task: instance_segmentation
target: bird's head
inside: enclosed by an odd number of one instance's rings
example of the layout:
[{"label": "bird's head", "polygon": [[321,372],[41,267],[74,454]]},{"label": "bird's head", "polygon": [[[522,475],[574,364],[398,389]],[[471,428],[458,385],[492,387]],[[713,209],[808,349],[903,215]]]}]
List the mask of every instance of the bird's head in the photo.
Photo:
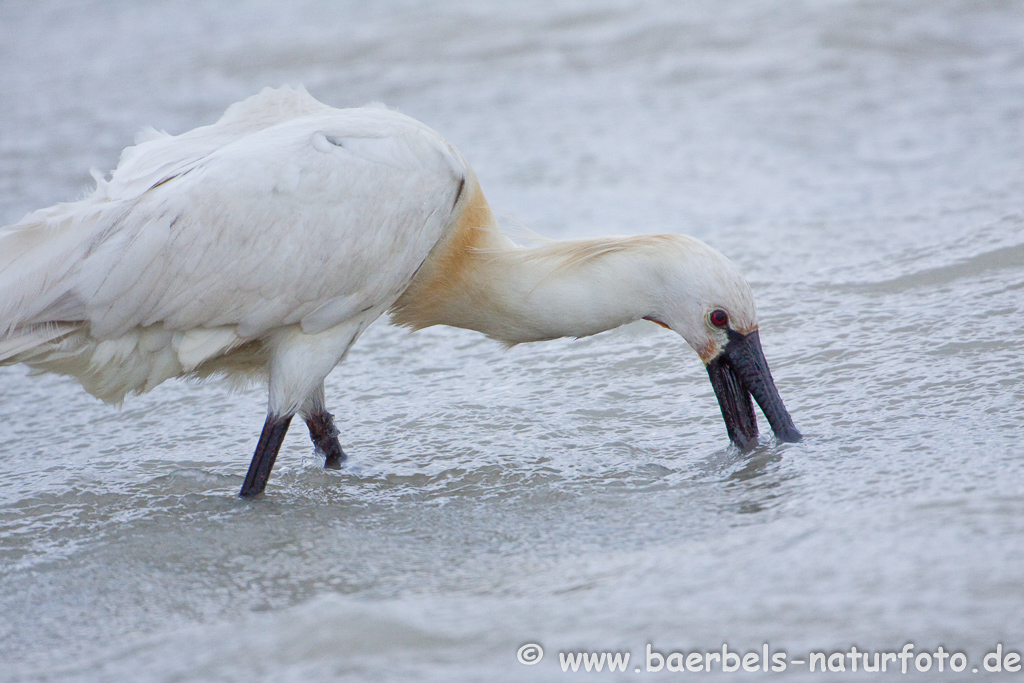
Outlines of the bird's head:
[{"label": "bird's head", "polygon": [[760,344],[756,311],[751,288],[736,266],[718,251],[693,238],[678,236],[673,248],[666,250],[661,259],[662,295],[656,298],[658,310],[646,318],[680,334],[702,359],[719,402],[730,440],[743,450],[756,444],[758,430],[752,399],[758,403],[779,442],[796,442],[802,439],[776,388]]}]

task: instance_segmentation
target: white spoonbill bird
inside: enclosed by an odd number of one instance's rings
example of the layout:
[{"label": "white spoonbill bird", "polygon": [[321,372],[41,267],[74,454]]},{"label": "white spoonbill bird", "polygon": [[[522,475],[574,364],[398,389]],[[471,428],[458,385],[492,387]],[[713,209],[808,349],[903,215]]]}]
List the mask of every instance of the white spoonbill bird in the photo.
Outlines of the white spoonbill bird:
[{"label": "white spoonbill bird", "polygon": [[324,380],[370,323],[388,311],[394,323],[416,329],[442,324],[475,330],[507,344],[592,335],[643,318],[679,333],[705,363],[732,442],[746,449],[759,434],[751,397],[757,401],[779,441],[801,439],[776,389],[761,349],[752,291],[736,267],[720,253],[691,236],[666,234],[553,241],[522,248],[502,234],[467,161],[450,143],[422,123],[382,107],[335,110],[300,89],[268,89],[229,108],[217,123],[174,136],[148,129],[125,152],[108,180],[97,175],[97,189],[87,198],[30,213],[17,224],[0,229],[0,364],[24,363],[34,369],[73,376],[92,394],[113,404],[173,377],[265,379],[269,388],[268,414],[240,495],[247,498],[262,493],[293,415],[301,414],[328,468],[337,468],[345,457],[324,397]]}]

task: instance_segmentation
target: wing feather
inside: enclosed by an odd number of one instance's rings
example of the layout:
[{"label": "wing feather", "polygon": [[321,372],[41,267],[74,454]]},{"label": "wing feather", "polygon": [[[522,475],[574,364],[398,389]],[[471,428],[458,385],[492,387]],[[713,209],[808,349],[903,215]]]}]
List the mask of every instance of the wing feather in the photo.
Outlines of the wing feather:
[{"label": "wing feather", "polygon": [[[69,317],[90,322],[92,337],[114,339],[136,328],[162,323],[167,330],[232,327],[239,338],[254,338],[278,326],[301,323],[307,331],[322,331],[365,309],[390,306],[451,222],[451,209],[467,169],[465,162],[442,137],[414,120],[384,109],[334,110],[301,93],[270,92],[229,109],[218,124],[176,137],[158,137],[126,151],[116,172],[91,198],[63,208],[82,228],[66,241],[66,261],[55,267],[56,280],[47,284],[43,305],[25,307],[20,320],[40,323]],[[196,351],[223,345],[229,337],[222,333],[195,343]],[[18,321],[0,320],[0,326],[17,327]]]}]

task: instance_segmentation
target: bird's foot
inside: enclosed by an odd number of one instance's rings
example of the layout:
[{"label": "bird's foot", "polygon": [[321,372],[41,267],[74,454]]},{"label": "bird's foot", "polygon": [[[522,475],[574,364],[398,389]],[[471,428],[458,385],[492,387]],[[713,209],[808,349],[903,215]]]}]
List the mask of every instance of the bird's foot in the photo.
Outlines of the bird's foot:
[{"label": "bird's foot", "polygon": [[336,452],[326,452],[326,457],[324,467],[324,469],[332,469],[336,470],[341,469],[341,465],[347,458],[347,456],[338,444],[338,442],[335,438],[334,443],[337,447]]},{"label": "bird's foot", "polygon": [[318,452],[323,453],[325,457],[324,469],[340,469],[342,464],[347,458],[337,437],[339,433],[333,422],[333,415],[325,411],[312,411],[305,420],[310,431],[310,436]]}]

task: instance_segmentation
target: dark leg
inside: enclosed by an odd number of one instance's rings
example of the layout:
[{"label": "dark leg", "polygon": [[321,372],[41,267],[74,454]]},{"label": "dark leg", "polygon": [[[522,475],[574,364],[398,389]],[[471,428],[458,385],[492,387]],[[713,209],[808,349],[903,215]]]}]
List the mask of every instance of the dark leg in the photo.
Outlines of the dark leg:
[{"label": "dark leg", "polygon": [[337,437],[339,433],[334,424],[333,415],[322,409],[317,408],[309,412],[306,417],[306,423],[308,427],[311,439],[318,451],[323,453],[326,457],[324,465],[325,469],[341,469],[341,464],[347,457],[341,447]]},{"label": "dark leg", "polygon": [[291,415],[281,417],[269,414],[264,426],[247,474],[239,495],[243,498],[252,498],[263,492],[291,420]]}]

